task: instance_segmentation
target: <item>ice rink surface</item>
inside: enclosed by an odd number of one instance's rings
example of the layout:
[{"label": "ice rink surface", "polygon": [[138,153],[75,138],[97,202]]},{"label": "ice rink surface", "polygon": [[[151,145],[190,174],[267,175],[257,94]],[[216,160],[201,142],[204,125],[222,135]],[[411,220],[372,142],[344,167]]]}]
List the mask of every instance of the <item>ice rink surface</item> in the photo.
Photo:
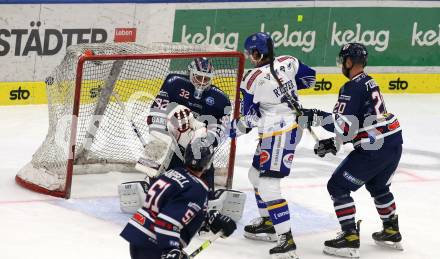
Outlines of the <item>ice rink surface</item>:
[{"label": "ice rink surface", "polygon": [[[119,234],[129,216],[120,212],[116,195],[118,182],[142,179],[141,175],[113,172],[107,174],[75,176],[73,182],[72,199],[66,200],[33,193],[17,185],[14,180],[17,171],[30,160],[32,155],[42,142],[47,132],[47,106],[0,106],[0,259],[129,259],[128,244]],[[395,197],[405,252],[395,251],[375,246],[370,233],[381,229],[381,224],[372,200],[364,187],[353,195],[357,208],[357,219],[362,219],[361,230],[361,258],[439,258],[440,208],[440,134],[440,95],[384,95],[387,110],[397,115],[403,128],[404,152],[391,187]],[[326,189],[326,183],[331,173],[351,149],[347,146],[335,157],[331,155],[322,160],[312,154],[313,141],[310,136],[304,136],[296,152],[291,175],[282,181],[282,191],[290,206],[293,234],[298,247],[297,254],[302,258],[332,258],[322,254],[322,245],[325,240],[336,236],[339,228],[330,197]],[[257,215],[256,207],[250,185],[247,179],[247,173],[256,144],[256,132],[239,138],[235,170],[234,188],[249,194],[245,212],[236,232],[230,238],[217,241],[197,258],[238,258],[269,258],[268,250],[275,244],[248,240],[242,236],[242,226]],[[331,112],[337,96],[306,96],[301,98],[305,107],[317,107]],[[191,251],[202,243],[202,239],[197,236],[186,250]]]}]

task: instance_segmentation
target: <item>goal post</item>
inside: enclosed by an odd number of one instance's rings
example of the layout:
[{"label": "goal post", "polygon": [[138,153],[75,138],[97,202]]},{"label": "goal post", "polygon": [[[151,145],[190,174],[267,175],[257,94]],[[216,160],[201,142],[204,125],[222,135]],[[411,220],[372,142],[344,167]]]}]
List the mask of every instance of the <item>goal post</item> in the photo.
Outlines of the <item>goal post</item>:
[{"label": "goal post", "polygon": [[[17,173],[16,182],[20,185],[34,191],[58,197],[70,198],[71,194],[72,178],[74,174],[101,173],[113,171],[134,171],[134,165],[143,151],[143,147],[127,120],[127,116],[115,98],[116,93],[127,108],[131,120],[135,122],[141,134],[148,139],[148,131],[146,120],[150,106],[167,75],[171,73],[187,74],[187,65],[196,57],[208,57],[214,65],[213,83],[229,96],[232,106],[232,118],[239,118],[240,95],[239,86],[244,71],[244,57],[242,53],[223,49],[208,45],[173,43],[156,43],[145,46],[134,44],[83,44],[69,47],[63,61],[46,80],[49,116],[49,129],[45,140],[33,156],[32,160]],[[231,188],[232,184],[236,146],[236,139],[225,140],[217,149],[214,158],[214,166],[218,172],[226,173],[225,187]]]}]

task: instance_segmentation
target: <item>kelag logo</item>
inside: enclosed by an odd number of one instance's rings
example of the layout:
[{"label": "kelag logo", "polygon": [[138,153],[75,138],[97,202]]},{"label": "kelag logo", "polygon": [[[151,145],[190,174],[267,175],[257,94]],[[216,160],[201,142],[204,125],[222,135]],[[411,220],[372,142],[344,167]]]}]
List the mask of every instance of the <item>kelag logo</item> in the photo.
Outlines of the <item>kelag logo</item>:
[{"label": "kelag logo", "polygon": [[12,100],[27,100],[30,96],[30,91],[25,89],[22,90],[20,85],[20,87],[18,89],[10,91],[10,95],[9,99]]},{"label": "kelag logo", "polygon": [[397,79],[397,80],[390,81],[389,84],[389,89],[392,90],[406,90],[408,87],[409,86],[408,81],[402,80],[401,81],[399,76]]},{"label": "kelag logo", "polygon": [[332,82],[330,81],[325,81],[324,77],[321,81],[317,81],[315,84],[314,89],[316,91],[327,91],[331,90],[332,86]]}]

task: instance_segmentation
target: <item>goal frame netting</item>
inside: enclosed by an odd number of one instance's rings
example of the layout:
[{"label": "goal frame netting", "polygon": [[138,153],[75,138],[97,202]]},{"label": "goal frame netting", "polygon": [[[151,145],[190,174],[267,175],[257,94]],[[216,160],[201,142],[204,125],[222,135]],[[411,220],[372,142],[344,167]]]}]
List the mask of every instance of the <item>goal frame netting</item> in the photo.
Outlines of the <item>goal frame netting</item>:
[{"label": "goal frame netting", "polygon": [[[89,61],[93,62],[106,61],[112,61],[114,62],[128,60],[155,59],[191,59],[199,57],[216,58],[237,58],[238,62],[235,97],[231,119],[235,119],[239,118],[240,86],[244,70],[245,58],[242,52],[234,51],[219,51],[217,52],[202,52],[180,53],[157,53],[135,54],[119,54],[91,55],[83,54],[79,56],[76,70],[76,74],[73,105],[73,109],[70,128],[70,143],[68,147],[68,156],[64,190],[49,190],[39,185],[23,179],[18,174],[15,178],[16,182],[23,187],[39,193],[69,199],[71,195],[72,180],[74,172],[74,166],[76,143],[78,125],[78,121],[81,102],[81,90],[83,79],[85,62]],[[233,179],[236,148],[236,138],[230,140],[229,156],[229,162],[227,168],[226,188],[231,188]]]}]

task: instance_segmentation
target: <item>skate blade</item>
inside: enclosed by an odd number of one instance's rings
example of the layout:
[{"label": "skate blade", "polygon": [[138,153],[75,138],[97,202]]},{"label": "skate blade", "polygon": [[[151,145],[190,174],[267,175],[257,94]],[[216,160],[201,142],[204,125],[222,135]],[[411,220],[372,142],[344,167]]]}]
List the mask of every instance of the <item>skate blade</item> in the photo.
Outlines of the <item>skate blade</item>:
[{"label": "skate blade", "polygon": [[271,257],[273,259],[299,259],[299,258],[295,251],[290,251],[286,253],[284,253],[272,254]]},{"label": "skate blade", "polygon": [[402,251],[404,250],[400,242],[383,241],[376,241],[375,239],[375,243],[380,246],[389,248],[397,250]]},{"label": "skate blade", "polygon": [[324,253],[328,255],[332,255],[341,257],[350,258],[358,258],[360,257],[360,253],[358,248],[334,248],[325,246],[323,250]]},{"label": "skate blade", "polygon": [[262,241],[271,242],[276,242],[277,240],[277,238],[276,234],[263,234],[265,233],[259,234],[251,234],[253,233],[244,232],[244,237],[249,239]]}]

